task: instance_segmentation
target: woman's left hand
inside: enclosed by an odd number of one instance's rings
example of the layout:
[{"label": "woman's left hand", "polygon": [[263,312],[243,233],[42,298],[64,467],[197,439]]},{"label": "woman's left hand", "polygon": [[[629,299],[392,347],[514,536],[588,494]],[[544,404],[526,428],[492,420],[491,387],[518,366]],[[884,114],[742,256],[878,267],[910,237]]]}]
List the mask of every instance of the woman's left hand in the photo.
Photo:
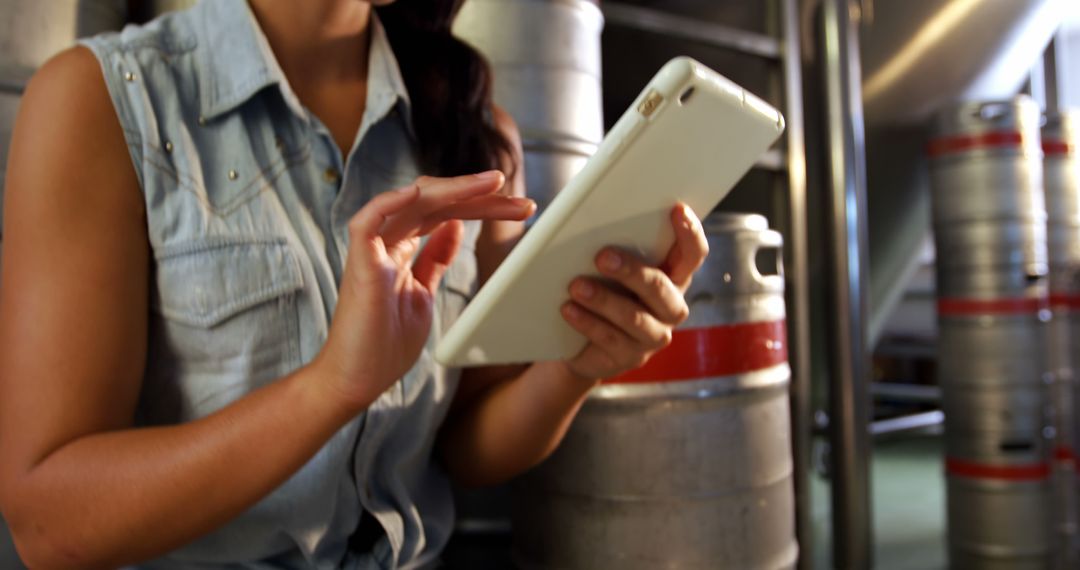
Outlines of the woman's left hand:
[{"label": "woman's left hand", "polygon": [[571,300],[562,306],[562,314],[569,324],[589,340],[589,344],[575,357],[565,362],[571,371],[582,377],[592,379],[609,378],[642,366],[651,356],[671,342],[672,330],[687,318],[689,310],[683,296],[690,284],[694,273],[702,264],[708,252],[708,245],[700,222],[690,207],[680,204],[673,211],[671,217],[676,239],[664,262],[658,267],[651,266],[635,255],[612,247],[605,248],[596,256],[596,266],[607,281],[585,277],[576,278],[569,287]]}]

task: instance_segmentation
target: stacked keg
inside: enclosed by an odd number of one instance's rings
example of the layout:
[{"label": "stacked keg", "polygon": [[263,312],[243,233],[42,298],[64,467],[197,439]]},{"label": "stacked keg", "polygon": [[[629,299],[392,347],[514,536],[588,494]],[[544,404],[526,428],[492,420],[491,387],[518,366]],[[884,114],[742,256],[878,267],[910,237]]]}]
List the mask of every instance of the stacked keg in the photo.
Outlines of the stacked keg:
[{"label": "stacked keg", "polygon": [[1042,186],[1042,155],[1039,143],[1039,108],[1031,99],[1024,97],[1008,101],[963,103],[940,114],[935,138],[929,145],[937,268],[939,331],[938,369],[946,416],[946,468],[948,495],[949,550],[952,567],[968,569],[1045,569],[1053,562],[1053,550],[1049,450],[1044,435],[1047,380],[1046,322],[1049,318],[1047,291],[1046,215]]},{"label": "stacked keg", "polygon": [[691,318],[675,331],[672,345],[655,355],[645,367],[601,384],[590,395],[559,449],[546,462],[520,480],[515,494],[514,545],[515,559],[522,569],[698,569],[735,568],[748,570],[794,568],[799,554],[795,538],[788,391],[790,372],[787,361],[783,280],[776,261],[774,271],[763,275],[756,262],[761,251],[779,257],[782,238],[758,215],[729,214],[710,217],[705,225],[711,252],[686,295]]},{"label": "stacked keg", "polygon": [[487,57],[493,67],[495,99],[515,120],[521,133],[527,189],[542,211],[596,150],[603,136],[600,36],[604,21],[596,0],[468,0],[454,22],[454,34],[474,46]]},{"label": "stacked keg", "polygon": [[1060,511],[1057,517],[1068,545],[1064,552],[1069,556],[1067,561],[1074,567],[1079,557],[1076,549],[1077,507],[1078,485],[1075,460],[1076,442],[1080,441],[1080,424],[1074,410],[1077,386],[1075,374],[1080,356],[1080,155],[1076,154],[1080,131],[1076,113],[1062,112],[1047,117],[1042,133],[1042,144],[1044,152],[1044,184],[1048,215],[1047,221],[1050,301],[1053,312],[1052,370],[1055,378],[1053,404],[1055,432],[1057,436],[1055,451],[1055,505]]}]

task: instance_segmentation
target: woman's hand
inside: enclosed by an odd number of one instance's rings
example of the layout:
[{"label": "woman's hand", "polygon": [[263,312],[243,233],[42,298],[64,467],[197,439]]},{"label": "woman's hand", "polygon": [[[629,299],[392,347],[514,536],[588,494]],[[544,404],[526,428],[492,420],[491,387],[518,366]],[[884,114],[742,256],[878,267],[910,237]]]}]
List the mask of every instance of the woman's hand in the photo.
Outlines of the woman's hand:
[{"label": "woman's hand", "polygon": [[654,353],[670,344],[673,328],[687,319],[689,310],[683,296],[691,282],[693,274],[702,264],[708,252],[708,245],[699,220],[690,208],[681,204],[672,211],[671,219],[677,239],[661,267],[650,266],[635,255],[610,247],[603,250],[596,256],[596,266],[609,282],[583,277],[576,278],[569,287],[572,300],[563,305],[562,312],[567,322],[590,341],[584,350],[565,364],[577,375],[592,380],[611,377],[642,366]]},{"label": "woman's hand", "polygon": [[[323,375],[342,403],[355,410],[364,408],[408,371],[417,359],[430,331],[434,297],[440,280],[457,253],[463,236],[462,219],[486,219],[523,220],[533,213],[535,205],[531,200],[494,194],[503,186],[504,176],[496,170],[484,173],[450,178],[422,177],[410,186],[380,195],[359,211],[349,223],[350,246],[340,289],[340,294],[327,342],[316,363],[328,373]],[[420,237],[430,235],[421,251]]]}]

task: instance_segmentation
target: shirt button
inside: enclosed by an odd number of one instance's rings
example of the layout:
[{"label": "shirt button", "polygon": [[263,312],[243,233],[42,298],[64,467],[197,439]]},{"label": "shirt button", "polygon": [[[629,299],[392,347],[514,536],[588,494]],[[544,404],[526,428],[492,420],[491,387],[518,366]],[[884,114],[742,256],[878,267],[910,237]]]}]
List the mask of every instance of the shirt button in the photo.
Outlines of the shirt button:
[{"label": "shirt button", "polygon": [[340,183],[341,177],[341,173],[336,169],[331,167],[324,170],[324,178],[326,182],[335,186]]}]

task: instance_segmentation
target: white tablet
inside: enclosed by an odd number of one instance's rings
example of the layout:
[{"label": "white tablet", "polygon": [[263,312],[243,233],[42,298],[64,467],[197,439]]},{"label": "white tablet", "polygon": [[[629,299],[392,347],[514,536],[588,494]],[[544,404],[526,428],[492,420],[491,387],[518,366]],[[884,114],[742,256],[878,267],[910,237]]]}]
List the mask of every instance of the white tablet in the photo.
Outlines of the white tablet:
[{"label": "white tablet", "polygon": [[679,57],[665,64],[604,139],[595,155],[556,197],[446,333],[434,352],[437,360],[450,367],[518,363],[572,358],[584,348],[587,340],[564,321],[559,308],[569,299],[568,286],[579,275],[599,276],[593,258],[605,246],[612,245],[640,253],[648,261],[659,264],[675,241],[669,213],[680,200],[704,218],[784,130],[784,119],[776,109],[720,75],[689,58]]}]

